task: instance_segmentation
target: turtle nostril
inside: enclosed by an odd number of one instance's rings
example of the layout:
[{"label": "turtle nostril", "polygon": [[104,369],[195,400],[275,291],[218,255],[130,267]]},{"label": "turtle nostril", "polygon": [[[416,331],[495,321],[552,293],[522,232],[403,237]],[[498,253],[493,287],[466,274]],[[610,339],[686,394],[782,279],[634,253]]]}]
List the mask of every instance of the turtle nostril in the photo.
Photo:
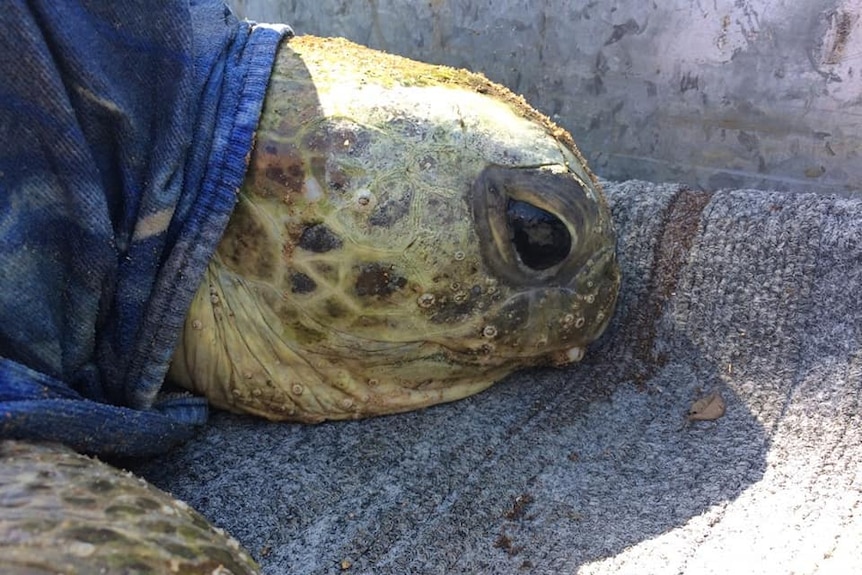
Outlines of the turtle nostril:
[{"label": "turtle nostril", "polygon": [[512,243],[524,265],[534,270],[543,270],[557,265],[569,255],[571,248],[571,235],[563,222],[551,213],[525,202],[509,199],[507,205],[507,217]]}]

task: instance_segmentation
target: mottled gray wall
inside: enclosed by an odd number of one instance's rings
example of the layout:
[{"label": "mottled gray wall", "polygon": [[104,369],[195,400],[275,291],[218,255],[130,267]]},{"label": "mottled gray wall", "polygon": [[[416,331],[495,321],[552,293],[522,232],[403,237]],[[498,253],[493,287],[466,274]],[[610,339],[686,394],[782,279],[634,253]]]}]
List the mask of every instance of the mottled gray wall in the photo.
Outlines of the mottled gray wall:
[{"label": "mottled gray wall", "polygon": [[598,174],[611,179],[641,178],[653,181],[681,181],[708,188],[737,187],[839,191],[862,189],[862,164],[858,159],[862,137],[862,28],[862,0],[668,0],[664,1],[466,0],[232,0],[238,14],[255,20],[288,22],[300,33],[346,37],[370,46],[421,60],[474,69],[515,90],[572,132]]}]

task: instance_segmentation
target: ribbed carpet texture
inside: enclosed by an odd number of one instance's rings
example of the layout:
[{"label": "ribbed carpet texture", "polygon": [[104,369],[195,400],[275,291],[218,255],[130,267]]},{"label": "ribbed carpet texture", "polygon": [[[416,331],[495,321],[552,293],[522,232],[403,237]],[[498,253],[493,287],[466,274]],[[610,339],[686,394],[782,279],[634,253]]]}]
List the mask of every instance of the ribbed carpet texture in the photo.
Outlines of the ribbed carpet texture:
[{"label": "ribbed carpet texture", "polygon": [[[135,469],[146,478],[184,500],[239,539],[269,574],[367,573],[372,574],[535,573],[624,574],[837,574],[862,573],[862,404],[862,195],[843,197],[741,190],[706,192],[636,181],[605,184],[617,228],[619,258],[624,277],[620,303],[611,327],[578,366],[520,372],[473,398],[412,413],[354,422],[315,425],[276,424],[218,413],[204,432],[184,447]],[[715,391],[726,401],[726,413],[716,420],[686,421],[691,404]]]}]

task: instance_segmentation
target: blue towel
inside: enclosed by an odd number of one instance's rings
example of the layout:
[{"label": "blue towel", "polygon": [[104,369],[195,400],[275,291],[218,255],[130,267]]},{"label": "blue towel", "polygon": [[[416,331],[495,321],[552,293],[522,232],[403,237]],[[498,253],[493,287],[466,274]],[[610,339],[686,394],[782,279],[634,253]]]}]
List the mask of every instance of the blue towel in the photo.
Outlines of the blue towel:
[{"label": "blue towel", "polygon": [[0,437],[60,441],[82,451],[102,454],[143,455],[161,452],[190,437],[207,418],[206,401],[186,395],[163,396],[159,394],[186,311],[231,212],[242,180],[278,43],[291,32],[287,26],[263,26],[237,20],[222,1],[9,0],[0,14],[0,357]]}]

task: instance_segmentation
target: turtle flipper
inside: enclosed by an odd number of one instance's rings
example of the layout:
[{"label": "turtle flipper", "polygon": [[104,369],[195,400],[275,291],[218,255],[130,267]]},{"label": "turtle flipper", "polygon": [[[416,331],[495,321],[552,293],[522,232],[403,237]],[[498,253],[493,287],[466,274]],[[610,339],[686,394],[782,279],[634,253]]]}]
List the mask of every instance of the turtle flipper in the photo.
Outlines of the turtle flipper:
[{"label": "turtle flipper", "polygon": [[95,459],[80,455],[61,445],[7,440],[0,442],[0,554],[3,574],[60,573],[166,573],[247,574],[260,572],[255,563],[237,542],[187,505],[128,472],[121,471]]}]

